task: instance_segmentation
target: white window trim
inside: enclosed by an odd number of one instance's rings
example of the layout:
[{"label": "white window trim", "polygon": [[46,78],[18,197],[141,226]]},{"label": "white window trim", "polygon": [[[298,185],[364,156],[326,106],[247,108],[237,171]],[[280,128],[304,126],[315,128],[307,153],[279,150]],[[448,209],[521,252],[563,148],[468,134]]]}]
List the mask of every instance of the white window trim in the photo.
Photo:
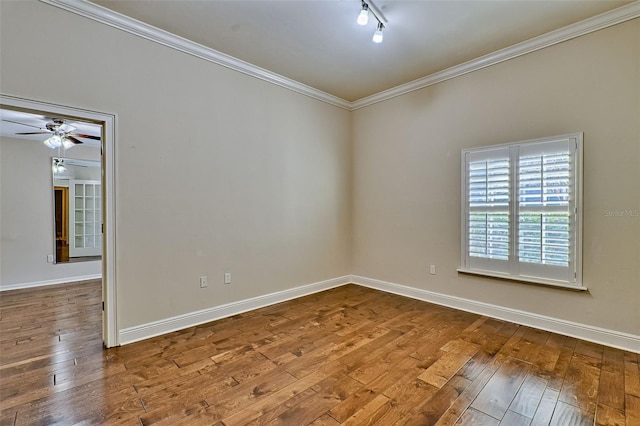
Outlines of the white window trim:
[{"label": "white window trim", "polygon": [[[461,273],[477,275],[526,283],[543,285],[572,290],[585,291],[589,289],[583,285],[582,273],[583,207],[583,132],[563,135],[481,147],[477,148],[463,149],[461,155],[461,266],[456,270]],[[557,141],[565,139],[574,140],[576,149],[574,159],[574,191],[576,195],[575,206],[575,235],[575,283],[570,283],[565,281],[517,275],[467,267],[468,256],[467,249],[468,239],[467,224],[468,216],[466,208],[467,200],[466,157],[467,153],[522,145],[530,143],[540,143]]]}]

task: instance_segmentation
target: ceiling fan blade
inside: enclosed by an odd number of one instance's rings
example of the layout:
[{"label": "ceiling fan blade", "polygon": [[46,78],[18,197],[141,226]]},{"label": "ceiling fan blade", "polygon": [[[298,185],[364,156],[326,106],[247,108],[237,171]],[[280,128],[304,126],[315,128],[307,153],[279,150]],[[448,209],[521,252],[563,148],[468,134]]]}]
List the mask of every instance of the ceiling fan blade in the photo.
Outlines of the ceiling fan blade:
[{"label": "ceiling fan blade", "polygon": [[73,136],[90,139],[95,140],[101,140],[101,138],[97,136],[90,135],[84,134],[80,134],[74,133]]},{"label": "ceiling fan blade", "polygon": [[59,130],[64,131],[62,132],[68,133],[73,131],[77,128],[73,126],[66,123],[64,123],[59,126]]},{"label": "ceiling fan blade", "polygon": [[83,144],[83,142],[68,134],[67,133],[66,138],[70,140],[75,144]]},{"label": "ceiling fan blade", "polygon": [[42,130],[46,130],[42,128],[41,127],[28,124],[18,122],[10,120],[3,119],[2,121],[3,121],[7,122],[21,125],[36,128]]},{"label": "ceiling fan blade", "polygon": [[44,134],[48,134],[51,132],[46,132],[46,131],[44,132],[25,132],[15,133],[15,135],[29,135]]}]

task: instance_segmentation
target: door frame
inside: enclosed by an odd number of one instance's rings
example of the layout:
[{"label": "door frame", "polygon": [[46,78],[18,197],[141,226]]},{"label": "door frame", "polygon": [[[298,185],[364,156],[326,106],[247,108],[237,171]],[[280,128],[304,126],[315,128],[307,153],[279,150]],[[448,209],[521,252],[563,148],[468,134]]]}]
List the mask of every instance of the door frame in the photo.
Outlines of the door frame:
[{"label": "door frame", "polygon": [[[56,261],[59,261],[62,257],[63,261],[68,261],[68,251],[69,229],[69,225],[68,214],[69,210],[68,199],[69,187],[59,186],[54,186],[54,197],[57,197],[56,192],[60,192],[60,203],[57,203],[54,198],[54,215],[56,222],[54,228],[55,233],[56,231],[55,254]],[[59,240],[67,244],[66,256],[61,256],[59,245]],[[59,239],[57,231],[58,231],[58,212],[60,212],[60,216],[61,239]]]},{"label": "door frame", "polygon": [[84,121],[94,122],[102,125],[101,151],[102,155],[101,168],[102,166],[103,222],[102,287],[103,287],[102,296],[104,305],[103,314],[103,342],[106,347],[120,346],[119,337],[117,299],[116,240],[116,116],[112,114],[12,96],[0,94],[0,107],[10,109],[55,116],[63,118],[77,119]]}]

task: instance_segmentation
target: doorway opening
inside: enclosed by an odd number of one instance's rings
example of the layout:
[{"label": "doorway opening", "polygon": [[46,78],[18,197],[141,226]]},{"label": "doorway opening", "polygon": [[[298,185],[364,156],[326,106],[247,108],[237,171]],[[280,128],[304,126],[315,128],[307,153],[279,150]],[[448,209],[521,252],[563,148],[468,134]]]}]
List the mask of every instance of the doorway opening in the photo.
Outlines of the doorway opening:
[{"label": "doorway opening", "polygon": [[[72,238],[80,245],[86,246],[90,240],[94,251],[84,251],[78,258],[86,255],[83,260],[95,261],[101,259],[103,313],[102,318],[102,339],[106,347],[119,346],[116,303],[115,232],[115,115],[83,109],[4,95],[0,95],[0,110],[9,114],[27,114],[49,120],[41,125],[12,120],[16,123],[3,123],[3,133],[6,128],[5,124],[13,124],[13,142],[20,142],[18,138],[23,136],[38,137],[39,141],[28,141],[32,143],[42,143],[53,149],[49,165],[49,172],[53,171],[52,181],[56,182],[55,173],[58,160],[62,157],[66,162],[66,156],[58,155],[75,146],[88,146],[97,141],[99,165],[97,175],[89,185],[79,179],[73,180],[73,185],[61,183],[62,179],[50,186],[51,222],[56,230],[50,234],[52,255],[47,255],[47,261],[51,263],[54,257],[61,260],[73,257]],[[84,125],[100,128],[98,136],[83,129],[76,131]],[[36,129],[23,128],[20,132],[15,129],[21,124],[29,124]],[[78,201],[75,205],[69,201],[73,198]]]}]

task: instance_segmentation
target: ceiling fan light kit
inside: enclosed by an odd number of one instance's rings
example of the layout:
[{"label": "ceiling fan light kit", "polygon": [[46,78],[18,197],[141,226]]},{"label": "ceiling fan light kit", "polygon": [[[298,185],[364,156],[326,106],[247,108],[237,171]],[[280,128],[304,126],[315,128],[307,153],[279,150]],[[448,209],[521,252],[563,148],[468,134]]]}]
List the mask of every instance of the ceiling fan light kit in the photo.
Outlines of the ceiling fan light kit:
[{"label": "ceiling fan light kit", "polygon": [[58,148],[62,145],[62,138],[57,134],[55,134],[50,137],[44,140],[43,143],[48,147],[53,149]]},{"label": "ceiling fan light kit", "polygon": [[42,142],[48,147],[54,149],[58,148],[62,146],[65,149],[69,149],[73,147],[76,143],[68,138],[67,134],[75,130],[75,127],[65,123],[63,120],[54,118],[52,123],[47,124],[46,127],[47,131],[52,132],[54,134]]},{"label": "ceiling fan light kit", "polygon": [[357,24],[364,26],[369,22],[369,13],[375,18],[377,22],[377,26],[376,30],[373,35],[372,40],[373,42],[378,44],[383,41],[383,30],[385,27],[381,13],[374,8],[368,3],[364,0],[361,0],[362,8],[357,18]]},{"label": "ceiling fan light kit", "polygon": [[66,171],[66,168],[63,163],[64,161],[63,159],[55,158],[53,164],[52,168],[54,174],[60,174]]}]

